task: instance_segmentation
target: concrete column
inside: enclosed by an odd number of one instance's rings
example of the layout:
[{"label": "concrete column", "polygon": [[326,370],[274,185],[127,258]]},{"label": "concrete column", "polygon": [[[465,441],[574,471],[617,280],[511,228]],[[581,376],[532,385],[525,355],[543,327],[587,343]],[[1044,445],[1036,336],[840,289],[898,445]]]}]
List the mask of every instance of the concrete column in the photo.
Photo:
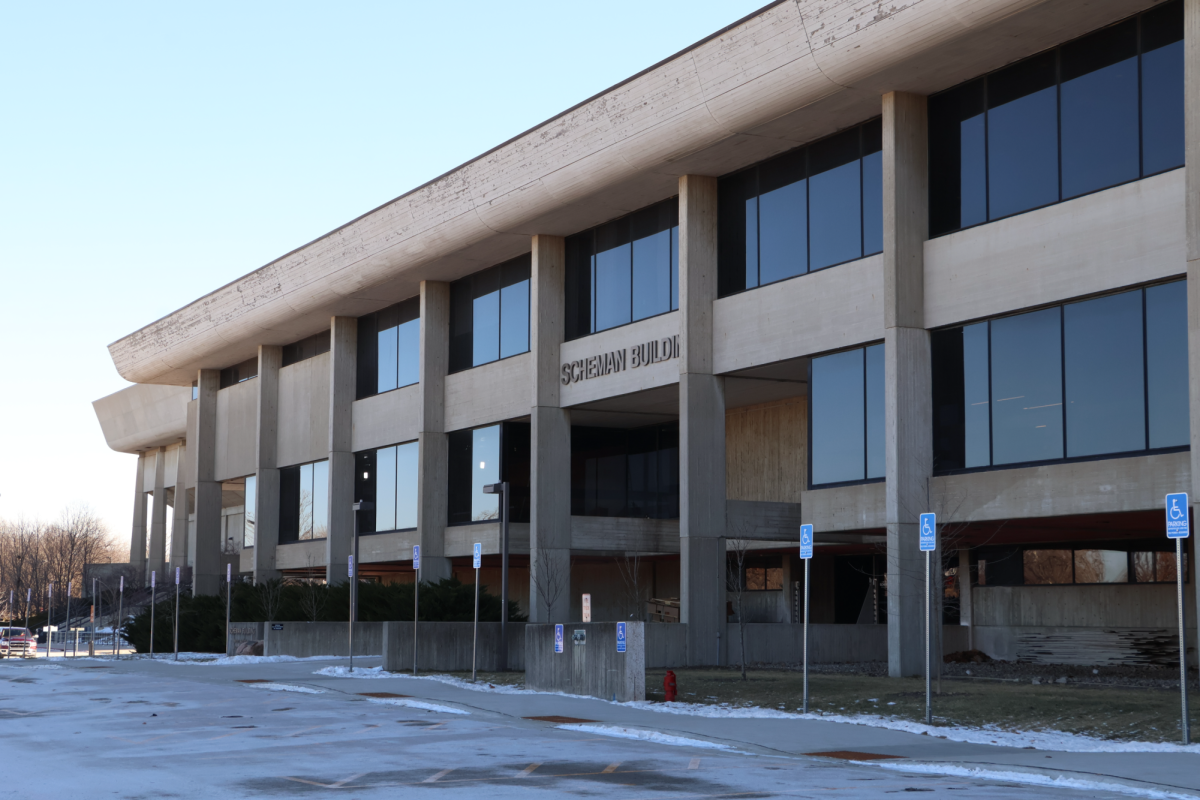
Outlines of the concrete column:
[{"label": "concrete column", "polygon": [[959,593],[960,625],[970,627],[968,649],[974,649],[973,628],[973,605],[972,584],[970,570],[970,548],[964,547],[958,549],[957,589]]},{"label": "concrete column", "polygon": [[148,560],[149,568],[158,571],[162,575],[166,565],[165,539],[166,533],[166,517],[167,511],[165,481],[165,471],[166,451],[165,447],[158,447],[154,453],[154,483],[150,524],[150,548]]},{"label": "concrete column", "polygon": [[531,622],[550,623],[568,622],[570,609],[571,510],[570,503],[570,412],[560,407],[560,350],[564,335],[565,273],[565,240],[560,237],[534,235],[532,243],[532,265],[530,329],[534,361],[533,392],[531,414],[531,436],[530,615]]},{"label": "concrete column", "polygon": [[687,649],[689,666],[716,665],[724,661],[726,545],[725,541],[726,488],[725,483],[725,403],[723,378],[713,375],[713,304],[717,295],[717,179],[710,177],[688,175],[679,178],[679,234],[680,382],[679,386],[680,448],[681,621],[687,624]]},{"label": "concrete column", "polygon": [[326,541],[326,581],[331,585],[346,581],[348,557],[352,551],[353,530],[354,474],[355,465],[351,444],[353,425],[352,415],[356,389],[357,319],[352,317],[334,317],[331,322],[330,394],[329,413],[329,532]]},{"label": "concrete column", "polygon": [[[1188,339],[1190,403],[1191,482],[1189,498],[1193,508],[1193,536],[1197,529],[1196,514],[1200,507],[1200,0],[1184,0],[1185,90],[1185,124],[1186,138],[1185,161],[1185,211],[1187,246]],[[1196,591],[1197,600],[1193,624],[1200,620],[1200,591]]]},{"label": "concrete column", "polygon": [[279,374],[282,364],[282,347],[260,345],[258,349],[256,471],[254,572],[255,584],[279,577],[275,559],[279,536],[280,480],[277,459]]},{"label": "concrete column", "polygon": [[422,281],[420,293],[420,344],[418,430],[419,452],[418,489],[418,535],[422,550],[422,579],[435,582],[451,576],[450,560],[445,557],[444,540],[448,517],[448,443],[445,427],[445,379],[448,369],[450,294],[449,283]]},{"label": "concrete column", "polygon": [[[883,96],[883,205],[885,352],[885,419],[889,674],[895,677],[924,674],[924,558],[918,547],[918,517],[921,512],[946,510],[929,507],[929,481],[932,470],[932,425],[929,333],[924,328],[923,246],[928,234],[927,131],[926,97],[893,91]],[[933,571],[935,585],[939,585],[940,561],[935,557]]]},{"label": "concrete column", "polygon": [[217,394],[219,389],[219,370],[201,369],[198,376],[197,422],[194,448],[189,447],[190,472],[195,476],[195,547],[193,559],[193,592],[197,595],[217,595],[221,578],[221,559],[223,547],[221,518],[222,496],[221,485],[215,477],[216,423]]},{"label": "concrete column", "polygon": [[138,454],[131,536],[130,555],[129,560],[131,565],[139,570],[144,570],[146,565],[147,525],[145,509],[144,478],[147,457],[145,452]]},{"label": "concrete column", "polygon": [[182,567],[187,565],[188,526],[186,452],[186,443],[181,443],[177,453],[177,462],[172,514],[172,535],[169,556],[169,564],[172,568],[178,566]]}]

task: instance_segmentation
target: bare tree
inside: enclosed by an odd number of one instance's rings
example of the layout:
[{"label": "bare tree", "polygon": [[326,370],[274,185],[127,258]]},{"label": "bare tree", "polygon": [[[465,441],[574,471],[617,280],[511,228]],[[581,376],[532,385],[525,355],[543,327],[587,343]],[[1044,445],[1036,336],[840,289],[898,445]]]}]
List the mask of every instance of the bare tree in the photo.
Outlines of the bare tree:
[{"label": "bare tree", "polygon": [[273,622],[280,609],[284,585],[282,580],[276,578],[261,582],[258,586],[258,603],[261,611],[267,622]]},{"label": "bare tree", "polygon": [[642,619],[644,615],[644,603],[642,595],[640,579],[640,553],[636,551],[625,551],[623,555],[615,558],[616,564],[623,583],[625,605],[628,616]]},{"label": "bare tree", "polygon": [[729,593],[733,596],[739,631],[741,654],[741,676],[743,681],[747,680],[747,664],[745,634],[745,616],[743,606],[743,598],[745,590],[745,562],[749,547],[749,540],[742,538],[727,539],[727,554],[726,563],[728,575],[727,587]]},{"label": "bare tree", "polygon": [[307,560],[308,564],[308,576],[294,581],[300,591],[300,598],[299,603],[302,613],[312,622],[318,621],[326,606],[328,599],[328,593],[324,579],[312,577],[316,569],[314,556],[309,555]]},{"label": "bare tree", "polygon": [[557,555],[539,549],[531,564],[531,574],[537,596],[549,614],[569,584],[570,566],[569,554],[565,556],[566,564],[562,564],[564,557],[561,553]]}]

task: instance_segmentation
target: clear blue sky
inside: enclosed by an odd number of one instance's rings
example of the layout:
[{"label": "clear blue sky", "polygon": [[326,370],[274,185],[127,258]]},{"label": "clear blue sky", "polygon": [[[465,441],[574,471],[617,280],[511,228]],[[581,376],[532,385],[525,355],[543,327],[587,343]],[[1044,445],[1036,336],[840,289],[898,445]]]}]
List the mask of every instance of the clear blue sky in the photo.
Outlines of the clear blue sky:
[{"label": "clear blue sky", "polygon": [[107,450],[90,402],[123,387],[105,345],[389,200],[761,8],[764,1],[611,0],[605,3],[170,3],[8,3],[0,47],[0,518],[55,517],[66,503],[88,503],[127,541],[131,513],[135,458]]}]

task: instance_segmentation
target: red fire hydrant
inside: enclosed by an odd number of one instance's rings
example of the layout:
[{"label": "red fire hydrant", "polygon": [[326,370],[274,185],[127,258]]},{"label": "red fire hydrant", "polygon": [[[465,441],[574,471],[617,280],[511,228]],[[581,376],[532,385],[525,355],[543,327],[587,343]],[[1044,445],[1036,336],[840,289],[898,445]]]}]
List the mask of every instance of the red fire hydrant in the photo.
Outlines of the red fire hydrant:
[{"label": "red fire hydrant", "polygon": [[677,693],[676,680],[676,675],[672,670],[667,670],[663,683],[666,701],[669,702],[675,701]]}]

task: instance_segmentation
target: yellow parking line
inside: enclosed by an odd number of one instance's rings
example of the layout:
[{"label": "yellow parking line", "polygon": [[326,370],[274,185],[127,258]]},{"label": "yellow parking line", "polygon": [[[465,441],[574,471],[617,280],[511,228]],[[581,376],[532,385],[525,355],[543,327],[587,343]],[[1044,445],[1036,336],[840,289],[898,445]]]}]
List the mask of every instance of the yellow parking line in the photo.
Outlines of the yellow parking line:
[{"label": "yellow parking line", "polygon": [[445,769],[423,780],[422,783],[434,783],[438,781],[438,780],[452,771],[452,769]]},{"label": "yellow parking line", "polygon": [[537,769],[541,766],[541,762],[536,762],[529,765],[523,770],[519,774],[518,772],[518,777],[522,777],[527,776],[531,774]]},{"label": "yellow parking line", "polygon": [[602,772],[602,774],[607,774],[615,772],[618,767],[619,767],[621,762],[613,762],[606,767]]},{"label": "yellow parking line", "polygon": [[696,769],[699,767],[701,759],[699,758],[693,758],[690,762],[688,768],[689,770]]}]

